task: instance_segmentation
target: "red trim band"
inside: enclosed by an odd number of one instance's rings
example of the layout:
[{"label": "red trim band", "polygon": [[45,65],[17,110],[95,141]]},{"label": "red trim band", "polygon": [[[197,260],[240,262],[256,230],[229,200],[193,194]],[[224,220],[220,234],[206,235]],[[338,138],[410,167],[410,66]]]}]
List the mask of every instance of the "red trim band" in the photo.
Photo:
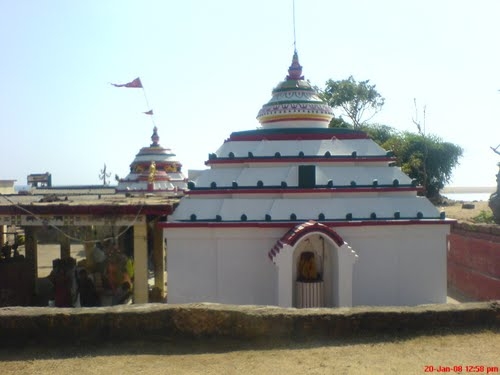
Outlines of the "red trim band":
[{"label": "red trim band", "polygon": [[334,134],[322,133],[313,133],[291,134],[282,134],[259,134],[237,135],[232,135],[224,142],[235,141],[251,141],[274,140],[324,140],[337,139],[341,140],[356,139],[371,139],[366,133],[343,133]]},{"label": "red trim band", "polygon": [[[195,221],[193,222],[168,222],[158,223],[159,227],[164,228],[246,228],[292,228],[301,223],[300,222],[207,222]],[[320,222],[323,224],[331,228],[340,227],[351,227],[374,226],[384,226],[419,225],[450,225],[456,222],[456,220],[450,219],[428,219],[424,220],[371,220],[343,222],[337,222],[333,223],[327,222]]]},{"label": "red trim band", "polygon": [[[323,122],[327,124],[331,121],[324,117],[331,117],[330,115],[320,114],[317,116],[305,117],[307,116],[300,116],[304,113],[296,112],[292,112],[288,114],[269,114],[265,115],[260,118],[260,124],[273,123],[283,122],[290,121],[308,121]],[[273,119],[271,118],[275,116],[281,116],[281,117]],[[271,119],[265,120],[266,117],[270,117]]]},{"label": "red trim band", "polygon": [[280,156],[282,157],[258,157],[250,158],[246,157],[242,158],[219,158],[206,160],[204,165],[223,164],[232,164],[255,163],[307,163],[333,163],[356,162],[395,162],[397,158],[384,156],[367,158],[368,157],[348,157],[344,158],[328,157],[314,157],[310,158],[292,157]]},{"label": "red trim band", "polygon": [[423,191],[423,187],[381,187],[373,188],[375,187],[345,188],[308,188],[310,189],[302,188],[231,188],[204,189],[196,190],[191,190],[186,193],[186,195],[206,195],[229,194],[271,194],[275,193],[282,194],[311,193],[315,194],[326,193],[355,193],[378,192],[383,192],[412,191],[419,192]]},{"label": "red trim band", "polygon": [[117,215],[127,215],[136,214],[140,211],[140,215],[169,215],[173,213],[174,202],[162,204],[146,205],[139,204],[117,205],[110,204],[102,205],[81,205],[77,206],[67,205],[67,206],[58,204],[56,202],[52,205],[45,206],[29,205],[24,205],[0,207],[0,216],[7,215],[14,215],[31,216],[21,208],[25,208],[35,215],[96,215],[100,216]]}]

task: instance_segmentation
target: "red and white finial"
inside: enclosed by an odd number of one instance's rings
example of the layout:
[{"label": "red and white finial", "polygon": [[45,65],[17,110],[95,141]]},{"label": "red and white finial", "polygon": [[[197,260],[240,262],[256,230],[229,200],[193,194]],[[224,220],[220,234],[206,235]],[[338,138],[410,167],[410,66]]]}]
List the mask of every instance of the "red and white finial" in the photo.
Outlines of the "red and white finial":
[{"label": "red and white finial", "polygon": [[292,63],[290,66],[288,70],[288,76],[285,78],[288,80],[303,80],[305,76],[302,76],[302,67],[299,62],[298,55],[297,51],[295,49],[294,54],[292,59]]}]

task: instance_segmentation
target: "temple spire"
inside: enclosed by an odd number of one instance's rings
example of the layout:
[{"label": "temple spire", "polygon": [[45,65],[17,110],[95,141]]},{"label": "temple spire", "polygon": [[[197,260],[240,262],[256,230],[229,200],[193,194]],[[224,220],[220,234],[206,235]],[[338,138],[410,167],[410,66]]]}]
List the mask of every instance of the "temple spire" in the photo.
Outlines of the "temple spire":
[{"label": "temple spire", "polygon": [[292,62],[288,70],[288,74],[284,81],[280,82],[272,91],[272,97],[267,103],[263,105],[257,116],[257,118],[263,128],[326,128],[333,116],[333,111],[331,107],[321,99],[316,91],[311,85],[302,75],[302,66],[300,65],[297,51],[294,51]]},{"label": "temple spire", "polygon": [[297,51],[295,50],[293,55],[292,62],[288,70],[288,75],[285,80],[303,80],[305,76],[302,76],[302,66],[300,65]]}]

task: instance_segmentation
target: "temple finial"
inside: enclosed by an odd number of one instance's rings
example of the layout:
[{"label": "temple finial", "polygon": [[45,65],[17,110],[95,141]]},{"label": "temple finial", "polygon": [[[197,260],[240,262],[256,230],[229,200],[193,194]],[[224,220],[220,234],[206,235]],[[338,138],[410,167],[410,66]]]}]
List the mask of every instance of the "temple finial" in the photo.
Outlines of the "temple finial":
[{"label": "temple finial", "polygon": [[154,126],[153,133],[151,137],[152,142],[154,142],[149,146],[152,147],[158,147],[159,145],[159,137],[157,132],[157,128],[158,127]]},{"label": "temple finial", "polygon": [[302,67],[299,62],[298,55],[297,51],[295,49],[294,54],[292,59],[292,63],[288,70],[288,76],[285,78],[288,80],[303,80],[305,76],[302,76]]}]

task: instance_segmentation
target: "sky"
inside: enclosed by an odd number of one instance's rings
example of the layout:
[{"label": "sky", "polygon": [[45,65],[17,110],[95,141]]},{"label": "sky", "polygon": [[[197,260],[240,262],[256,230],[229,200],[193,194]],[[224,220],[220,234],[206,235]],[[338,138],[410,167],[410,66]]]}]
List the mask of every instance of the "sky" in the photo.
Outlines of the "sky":
[{"label": "sky", "polygon": [[[158,0],[94,0],[78,1],[56,0],[0,0],[0,131],[2,142],[0,149],[0,179],[16,179],[18,185],[25,185],[27,174],[51,172],[53,185],[100,184],[99,175],[105,163],[112,176],[126,177],[131,162],[141,147],[149,146],[154,121],[158,128],[161,145],[175,152],[185,171],[204,168],[209,153],[215,152],[231,132],[258,128],[257,112],[271,97],[271,91],[286,75],[294,49],[293,0],[186,0],[180,1]],[[500,144],[500,22],[500,2],[496,0],[421,0],[417,1],[385,0],[295,0],[295,25],[296,45],[305,78],[321,88],[328,79],[340,80],[352,76],[359,81],[368,79],[385,99],[384,108],[371,120],[404,131],[416,131],[414,98],[421,122],[425,106],[425,131],[460,146],[465,150],[450,185],[459,186],[495,186],[500,158],[490,148]],[[140,76],[145,90],[113,87],[110,83],[126,83]],[[141,113],[154,109],[153,118]]]}]

